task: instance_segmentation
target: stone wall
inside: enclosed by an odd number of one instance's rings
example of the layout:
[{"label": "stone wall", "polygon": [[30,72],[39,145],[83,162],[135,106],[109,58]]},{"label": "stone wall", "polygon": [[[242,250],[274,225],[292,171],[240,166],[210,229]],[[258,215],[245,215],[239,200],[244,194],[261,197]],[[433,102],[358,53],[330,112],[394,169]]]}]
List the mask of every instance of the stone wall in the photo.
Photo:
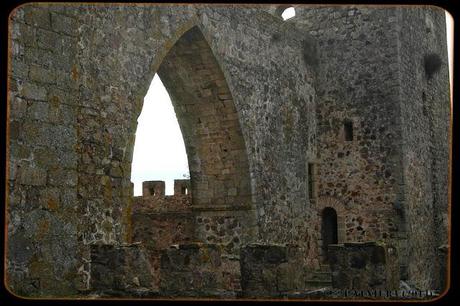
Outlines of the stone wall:
[{"label": "stone wall", "polygon": [[[385,240],[395,244],[401,254],[401,276],[422,289],[436,288],[438,257],[434,254],[439,244],[432,239],[437,236],[442,245],[447,239],[447,216],[449,97],[445,26],[445,18],[443,10],[433,7],[402,7],[398,8],[355,6],[341,7],[327,6],[301,7],[296,8],[296,16],[288,21],[305,30],[318,40],[318,77],[316,82],[318,127],[318,203],[330,203],[339,215],[339,228],[344,229],[339,242]],[[344,126],[346,119],[353,123],[353,140],[346,141]],[[425,73],[427,65],[436,71]],[[318,211],[326,207],[322,204],[317,206]],[[415,256],[421,260],[409,260]]]},{"label": "stone wall", "polygon": [[89,290],[94,293],[105,294],[114,294],[115,291],[119,294],[125,294],[128,292],[143,291],[151,291],[153,286],[153,277],[154,272],[150,264],[146,253],[142,246],[138,245],[115,246],[111,245],[91,245],[91,258],[89,272]]},{"label": "stone wall", "polygon": [[[400,164],[401,144],[399,140],[398,110],[397,105],[400,97],[394,89],[398,87],[396,19],[394,9],[357,7],[314,6],[296,8],[296,16],[288,21],[307,31],[318,40],[318,78],[315,83],[317,91],[318,145],[317,168],[318,210],[320,214],[326,203],[336,210],[344,228],[343,242],[350,241],[371,241],[385,239],[397,239],[398,223],[396,207],[400,201],[401,193],[399,186],[401,182]],[[352,136],[350,140],[345,139],[345,122],[350,122],[352,126]]]},{"label": "stone wall", "polygon": [[400,278],[399,271],[398,253],[396,248],[392,246],[379,245],[371,242],[366,243],[347,243],[339,245],[329,245],[330,262],[332,275],[332,284],[333,288],[348,290],[368,290],[372,289],[389,290],[398,290],[400,286],[399,282]]},{"label": "stone wall", "polygon": [[305,290],[306,286],[306,273],[305,262],[302,257],[302,253],[298,247],[293,245],[282,245],[250,244],[242,248],[240,255],[242,296],[247,297],[280,297],[286,294]]},{"label": "stone wall", "polygon": [[193,244],[183,244],[161,251],[161,272],[160,291],[163,296],[167,296],[182,297],[187,296],[210,297],[235,297],[239,295],[241,290],[240,283],[240,268],[238,259],[224,254],[219,246],[214,244],[210,244],[192,243]]},{"label": "stone wall", "polygon": [[[87,209],[79,204],[78,196],[79,166],[80,157],[78,146],[80,100],[78,99],[79,83],[77,79],[78,28],[79,22],[77,17],[63,7],[53,8],[45,6],[35,11],[30,5],[14,10],[10,18],[10,61],[9,80],[8,165],[7,210],[8,242],[7,257],[7,283],[10,290],[19,295],[26,296],[68,295],[73,293],[78,286],[77,271],[83,263],[79,258],[82,248],[81,221],[86,219]],[[102,224],[105,218],[101,217],[95,232],[103,233],[105,228]]]},{"label": "stone wall", "polygon": [[409,237],[407,258],[417,258],[417,260],[410,260],[408,272],[413,285],[422,289],[433,288],[444,290],[440,287],[443,280],[439,280],[446,271],[439,271],[447,264],[439,261],[447,259],[438,255],[437,248],[448,243],[448,187],[449,125],[450,111],[447,55],[444,11],[435,7],[427,7],[408,10],[398,9],[398,15],[400,51],[399,64],[401,68],[399,77],[400,87],[400,102],[402,127],[401,132],[403,151],[404,194],[406,198],[404,206]]}]

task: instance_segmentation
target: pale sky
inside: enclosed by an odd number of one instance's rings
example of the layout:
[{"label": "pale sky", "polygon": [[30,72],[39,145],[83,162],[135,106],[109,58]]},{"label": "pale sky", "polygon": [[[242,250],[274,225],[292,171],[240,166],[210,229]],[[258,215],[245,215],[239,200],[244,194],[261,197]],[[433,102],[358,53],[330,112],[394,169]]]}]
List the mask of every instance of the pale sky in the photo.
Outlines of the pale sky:
[{"label": "pale sky", "polygon": [[292,7],[288,7],[290,8],[285,9],[282,14],[281,17],[282,15],[283,20],[286,20],[291,18],[295,16],[295,9]]},{"label": "pale sky", "polygon": [[[182,136],[175,113],[168,94],[159,77],[155,75],[144,101],[144,105],[141,114],[138,119],[138,124],[134,149],[131,180],[134,184],[134,196],[142,195],[142,182],[150,180],[163,180],[166,184],[166,194],[169,195],[173,194],[173,179],[185,179],[184,175],[189,175],[188,163]],[[451,16],[446,13],[450,75],[450,80],[452,80],[453,35],[453,22]],[[291,17],[295,14],[294,10],[287,9],[283,14],[283,18],[287,19]],[[451,82],[451,94],[452,92],[452,81]]]},{"label": "pale sky", "polygon": [[188,174],[188,163],[182,136],[175,113],[168,94],[157,74],[156,74],[145,97],[142,111],[138,119],[138,125],[136,133],[131,176],[131,180],[134,184],[134,196],[142,195],[142,182],[150,180],[163,180],[166,184],[166,194],[173,194],[173,183],[174,179],[185,179],[184,174]]},{"label": "pale sky", "polygon": [[453,38],[454,40],[453,33],[454,29],[453,28],[453,20],[452,16],[448,13],[446,11],[446,25],[447,35],[448,55],[449,68],[450,86],[451,98],[451,102],[452,104],[453,78]]}]

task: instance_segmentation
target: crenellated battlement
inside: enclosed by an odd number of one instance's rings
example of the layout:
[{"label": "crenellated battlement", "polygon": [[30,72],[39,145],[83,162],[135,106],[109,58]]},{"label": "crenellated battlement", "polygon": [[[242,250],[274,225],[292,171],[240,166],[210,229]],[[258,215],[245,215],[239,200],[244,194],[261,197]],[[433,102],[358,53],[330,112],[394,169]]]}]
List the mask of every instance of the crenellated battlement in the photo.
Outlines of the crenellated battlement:
[{"label": "crenellated battlement", "polygon": [[[165,197],[165,181],[156,180],[154,181],[144,181],[142,185],[142,197],[149,197],[153,196],[160,197]],[[191,195],[191,187],[189,179],[175,179],[174,182],[174,196],[178,196]]]},{"label": "crenellated battlement", "polygon": [[142,184],[142,197],[155,196],[164,196],[165,194],[165,182],[163,181],[144,181]]},{"label": "crenellated battlement", "polygon": [[191,187],[189,179],[178,179],[174,181],[174,195],[165,195],[165,182],[160,180],[150,181],[143,181],[142,196],[134,197],[133,206],[133,212],[139,211],[151,213],[187,211],[191,204]]}]

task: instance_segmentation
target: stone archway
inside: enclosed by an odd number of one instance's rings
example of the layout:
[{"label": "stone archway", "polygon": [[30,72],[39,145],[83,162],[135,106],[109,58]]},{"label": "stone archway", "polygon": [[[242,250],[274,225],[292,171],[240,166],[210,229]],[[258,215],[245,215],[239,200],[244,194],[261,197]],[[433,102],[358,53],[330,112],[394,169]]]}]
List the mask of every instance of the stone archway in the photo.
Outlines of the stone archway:
[{"label": "stone archway", "polygon": [[244,206],[249,204],[250,192],[248,160],[235,105],[223,73],[213,54],[211,49],[198,27],[194,26],[184,34],[175,44],[163,60],[158,70],[159,75],[170,95],[183,136],[189,162],[194,207],[203,207],[220,205],[233,206]]},{"label": "stone archway", "polygon": [[192,200],[192,208],[195,218],[195,233],[196,239],[204,242],[228,244],[230,249],[235,250],[239,244],[245,241],[252,223],[250,214],[244,212],[253,208],[251,202],[251,190],[248,159],[245,144],[233,98],[223,72],[199,26],[192,24],[188,30],[183,32],[161,61],[156,71],[170,96],[183,137],[189,164]]}]

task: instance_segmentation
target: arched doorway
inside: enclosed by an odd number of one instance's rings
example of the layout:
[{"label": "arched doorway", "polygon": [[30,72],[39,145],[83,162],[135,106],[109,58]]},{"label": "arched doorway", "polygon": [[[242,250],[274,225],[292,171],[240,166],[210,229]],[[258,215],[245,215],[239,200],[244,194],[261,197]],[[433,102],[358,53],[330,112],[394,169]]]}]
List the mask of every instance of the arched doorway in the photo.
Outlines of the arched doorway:
[{"label": "arched doorway", "polygon": [[328,253],[328,246],[332,244],[338,244],[338,236],[337,215],[336,210],[330,207],[327,207],[323,209],[321,216],[322,218],[321,230],[322,244],[323,259],[325,262],[329,262]]}]

